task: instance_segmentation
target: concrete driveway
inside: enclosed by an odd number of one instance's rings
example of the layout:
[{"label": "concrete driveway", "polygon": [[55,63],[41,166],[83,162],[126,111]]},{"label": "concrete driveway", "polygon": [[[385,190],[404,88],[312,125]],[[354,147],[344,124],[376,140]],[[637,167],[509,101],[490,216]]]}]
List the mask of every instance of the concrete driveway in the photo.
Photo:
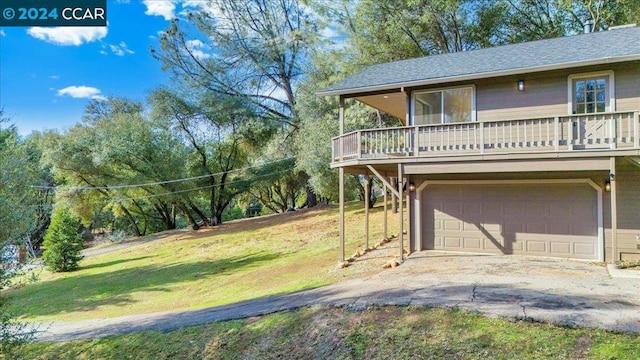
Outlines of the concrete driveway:
[{"label": "concrete driveway", "polygon": [[[470,255],[430,251],[414,253],[399,267],[382,271],[375,275],[310,290],[199,310],[167,313],[143,314],[114,318],[65,323],[59,322],[40,324],[39,340],[60,341],[82,338],[94,338],[149,329],[168,331],[186,326],[261,315],[308,306],[342,306],[358,310],[374,305],[406,305],[436,307],[455,307],[468,311],[477,311],[489,316],[515,320],[547,322],[571,326],[581,326],[640,333],[640,278],[612,278],[605,265],[558,259],[514,256]],[[358,261],[366,262],[366,256]]]}]

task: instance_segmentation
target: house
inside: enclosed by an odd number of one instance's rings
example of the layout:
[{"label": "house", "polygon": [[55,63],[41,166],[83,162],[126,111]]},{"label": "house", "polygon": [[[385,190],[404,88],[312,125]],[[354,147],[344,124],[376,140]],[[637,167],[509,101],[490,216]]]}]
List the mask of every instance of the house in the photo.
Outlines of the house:
[{"label": "house", "polygon": [[[640,108],[640,27],[625,26],[605,31],[373,65],[320,91],[318,96],[340,96],[340,135],[332,140],[333,158],[331,166],[340,170],[340,227],[341,259],[344,260],[344,173],[378,177],[400,200],[400,257],[405,244],[409,251],[435,249],[479,253],[532,255],[605,261],[640,258],[640,127],[638,115]],[[377,128],[344,133],[344,99],[354,99],[399,119],[403,126],[391,128]],[[404,229],[402,207],[406,207],[408,229]],[[392,187],[391,178],[399,179],[404,186]]]}]

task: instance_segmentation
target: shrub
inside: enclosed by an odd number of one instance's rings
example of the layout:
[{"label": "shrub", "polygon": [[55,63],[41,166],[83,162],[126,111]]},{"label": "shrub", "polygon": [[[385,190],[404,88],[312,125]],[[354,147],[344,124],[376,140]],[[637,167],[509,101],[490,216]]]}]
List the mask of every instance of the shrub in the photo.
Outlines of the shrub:
[{"label": "shrub", "polygon": [[74,270],[78,268],[78,262],[82,257],[80,253],[83,249],[82,242],[82,238],[78,231],[80,223],[67,209],[61,207],[56,209],[54,213],[49,227],[44,237],[44,246],[43,259],[46,266],[49,270],[58,272]]}]

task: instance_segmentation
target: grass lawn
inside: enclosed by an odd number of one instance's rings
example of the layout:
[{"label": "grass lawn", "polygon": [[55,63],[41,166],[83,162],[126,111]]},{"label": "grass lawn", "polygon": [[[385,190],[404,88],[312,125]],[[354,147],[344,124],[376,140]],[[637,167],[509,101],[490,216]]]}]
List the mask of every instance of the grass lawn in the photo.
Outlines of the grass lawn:
[{"label": "grass lawn", "polygon": [[[192,232],[169,232],[159,235],[157,240],[144,242],[132,247],[83,259],[79,271],[53,274],[42,269],[39,282],[3,293],[11,299],[11,310],[26,321],[79,320],[145,313],[192,309],[232,303],[244,300],[317,287],[362,274],[363,266],[338,270],[338,213],[335,207],[326,207],[242,220]],[[364,231],[364,211],[361,204],[353,203],[348,207],[346,219],[348,256],[363,245]],[[376,207],[371,216],[371,243],[378,242],[382,237],[383,210]],[[389,212],[389,231],[397,232],[397,217]],[[377,265],[374,271],[381,271]]]},{"label": "grass lawn", "polygon": [[353,312],[340,308],[321,309],[309,308],[243,320],[216,323],[186,328],[168,333],[150,331],[95,340],[86,340],[63,343],[47,343],[31,344],[22,349],[19,357],[33,359],[284,359],[394,359],[401,358],[426,359],[640,359],[640,339],[637,335],[617,334],[601,330],[564,328],[546,324],[510,322],[452,310],[402,307],[378,307],[359,312]]}]

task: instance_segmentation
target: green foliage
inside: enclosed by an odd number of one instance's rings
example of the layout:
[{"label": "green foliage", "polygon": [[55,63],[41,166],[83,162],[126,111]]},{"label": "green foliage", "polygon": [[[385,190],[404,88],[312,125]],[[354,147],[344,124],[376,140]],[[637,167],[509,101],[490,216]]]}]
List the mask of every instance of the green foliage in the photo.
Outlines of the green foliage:
[{"label": "green foliage", "polygon": [[[186,145],[183,167],[189,176],[199,178],[190,184],[198,190],[180,196],[186,198],[185,202],[193,210],[200,214],[207,213],[207,216],[201,216],[201,220],[208,225],[211,218],[214,225],[224,222],[223,214],[225,210],[238,195],[246,191],[250,185],[237,170],[248,165],[248,152],[253,148],[252,139],[245,138],[246,123],[255,123],[255,114],[244,106],[242,102],[233,97],[200,92],[188,94],[160,88],[152,93],[149,100],[152,106],[152,118],[155,124],[171,131],[172,135]],[[260,129],[255,133],[262,133]]]},{"label": "green foliage", "polygon": [[81,252],[83,248],[81,235],[77,232],[81,223],[64,207],[58,207],[54,212],[51,223],[45,235],[44,242],[45,251],[43,253],[43,259],[46,266],[49,270],[57,272],[73,271],[78,268],[78,262],[82,257]]},{"label": "green foliage", "polygon": [[388,0],[365,0],[360,2],[352,9],[347,7],[342,17],[347,21],[342,22],[345,32],[349,35],[347,41],[354,51],[357,64],[371,64],[444,53],[463,51],[497,45],[505,42],[504,22],[507,15],[507,7],[503,1],[478,0],[434,0],[424,1],[406,0],[402,1]]},{"label": "green foliage", "polygon": [[35,334],[35,330],[29,328],[29,324],[15,321],[15,315],[11,313],[7,312],[6,305],[4,299],[0,299],[0,356],[2,356],[6,359],[17,359],[21,357],[16,353],[26,344],[33,340]]},{"label": "green foliage", "polygon": [[81,219],[87,227],[95,220],[115,218],[111,225],[120,225],[119,219],[125,219],[127,231],[138,236],[150,232],[175,228],[174,206],[180,207],[182,201],[187,202],[189,189],[193,184],[166,182],[175,179],[189,176],[185,167],[186,147],[171,131],[147,119],[142,111],[142,104],[123,98],[111,98],[105,101],[95,100],[87,106],[84,123],[77,125],[64,134],[50,137],[47,158],[52,167],[58,181],[64,185],[58,194]]},{"label": "green foliage", "polygon": [[43,231],[48,224],[53,198],[51,190],[43,189],[35,186],[44,185],[52,185],[52,180],[49,168],[41,165],[40,159],[42,155],[38,142],[33,140],[33,136],[24,140],[18,134],[15,126],[2,127],[10,120],[3,116],[3,112],[0,107],[0,225],[0,242],[11,240],[15,242],[21,241],[25,236],[29,235],[36,245],[41,239]]},{"label": "green foliage", "polygon": [[521,0],[519,1],[508,1],[508,14],[505,20],[506,34],[509,42],[521,42],[569,35],[582,33],[586,21],[590,19],[593,23],[593,31],[602,31],[614,26],[640,22],[640,14],[637,10],[640,6],[640,0],[602,0],[598,1],[580,0]]},{"label": "green foliage", "polygon": [[222,215],[222,221],[224,222],[234,220],[241,219],[245,217],[245,212],[239,206],[235,205],[236,206],[231,206],[226,208]]}]

